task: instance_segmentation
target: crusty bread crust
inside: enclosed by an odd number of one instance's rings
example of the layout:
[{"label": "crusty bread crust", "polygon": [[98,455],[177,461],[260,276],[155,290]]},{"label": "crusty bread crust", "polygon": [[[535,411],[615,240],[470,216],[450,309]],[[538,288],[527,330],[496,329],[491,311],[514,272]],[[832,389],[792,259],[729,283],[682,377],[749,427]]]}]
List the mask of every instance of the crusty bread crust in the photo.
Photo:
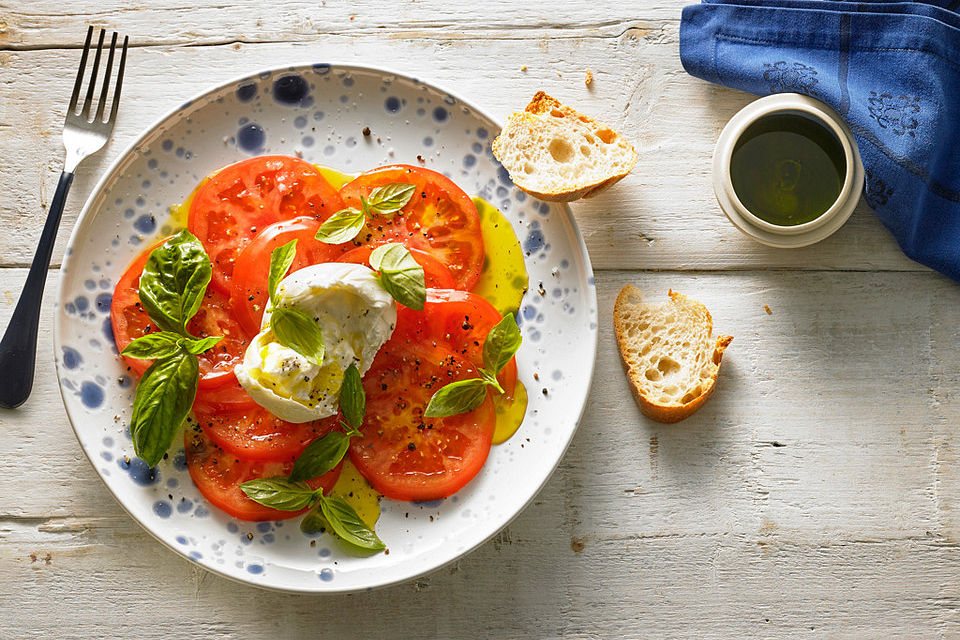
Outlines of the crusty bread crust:
[{"label": "crusty bread crust", "polygon": [[[535,116],[540,116],[557,111],[568,117],[613,131],[595,120],[565,105],[542,91],[538,91],[533,97],[522,113],[516,113],[511,115],[503,131],[510,129],[520,130],[525,129],[534,130],[538,127],[542,126]],[[524,183],[522,179],[511,174],[516,186],[534,197],[544,201],[567,202],[591,197],[626,177],[635,165],[638,158],[636,151],[630,144],[623,142],[630,150],[632,157],[625,171],[606,177],[598,182],[550,191],[540,191]],[[502,131],[492,144],[492,151],[499,160],[503,161],[504,139]],[[618,139],[623,137],[614,132]]]},{"label": "crusty bread crust", "polygon": [[[641,390],[640,377],[644,375],[643,371],[633,369],[628,363],[631,353],[631,345],[626,339],[626,324],[629,320],[632,306],[639,297],[639,290],[628,284],[620,292],[615,303],[613,312],[614,328],[623,365],[635,399],[644,415],[659,422],[674,423],[683,420],[693,414],[709,399],[715,388],[724,351],[733,340],[733,336],[718,336],[715,342],[711,359],[712,369],[709,373],[707,385],[697,397],[685,403],[676,403],[664,404],[647,397]],[[712,318],[704,306],[702,322],[709,335],[712,331]],[[672,302],[691,300],[682,294],[671,290],[669,294]]]}]

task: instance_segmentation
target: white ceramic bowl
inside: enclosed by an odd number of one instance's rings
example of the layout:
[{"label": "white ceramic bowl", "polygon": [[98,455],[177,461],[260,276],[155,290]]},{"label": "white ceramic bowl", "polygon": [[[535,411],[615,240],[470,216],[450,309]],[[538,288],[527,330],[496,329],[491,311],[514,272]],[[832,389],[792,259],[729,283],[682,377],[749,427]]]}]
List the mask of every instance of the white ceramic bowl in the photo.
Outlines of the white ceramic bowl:
[{"label": "white ceramic bowl", "polygon": [[[495,535],[533,499],[557,465],[574,434],[590,386],[597,341],[597,302],[589,257],[568,206],[538,202],[513,186],[489,149],[499,124],[465,100],[417,79],[374,68],[320,63],[263,71],[211,89],[163,117],[123,152],[91,193],[71,237],[60,276],[54,341],[58,375],[66,410],[80,444],[103,481],[124,508],[155,537],[188,560],[227,577],[264,587],[297,592],[345,592],[382,586],[411,579],[459,558]],[[521,381],[528,387],[530,400],[524,424],[512,439],[494,447],[484,468],[465,488],[447,500],[413,504],[384,500],[377,530],[391,552],[370,557],[350,556],[326,534],[311,540],[300,532],[297,521],[254,523],[238,521],[206,503],[187,474],[181,438],[157,468],[149,469],[134,456],[128,430],[134,387],[115,351],[108,318],[112,289],[129,263],[152,239],[171,231],[166,207],[185,198],[201,178],[220,167],[254,154],[298,154],[310,161],[351,172],[397,163],[419,164],[445,173],[470,194],[480,194],[502,210],[513,226],[524,250],[531,287],[519,310],[524,342],[517,356]]]},{"label": "white ceramic bowl", "polygon": [[[714,150],[713,163],[713,180],[715,193],[721,208],[733,224],[748,236],[766,245],[781,248],[798,248],[821,241],[836,231],[848,220],[861,196],[864,179],[864,169],[853,134],[837,113],[822,102],[801,94],[787,93],[771,95],[754,101],[735,114],[721,132]],[[833,133],[843,149],[845,162],[845,173],[843,185],[837,199],[829,209],[812,221],[796,225],[776,225],[761,219],[748,210],[737,195],[732,182],[730,169],[732,156],[737,143],[749,127],[761,119],[775,114],[798,114],[812,119]]]}]

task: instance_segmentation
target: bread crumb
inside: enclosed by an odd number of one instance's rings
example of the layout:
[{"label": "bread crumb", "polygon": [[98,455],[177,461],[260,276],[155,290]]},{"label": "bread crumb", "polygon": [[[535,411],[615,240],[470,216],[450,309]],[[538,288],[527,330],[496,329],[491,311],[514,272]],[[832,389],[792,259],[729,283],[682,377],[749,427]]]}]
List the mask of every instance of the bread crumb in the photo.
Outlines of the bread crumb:
[{"label": "bread crumb", "polygon": [[560,77],[562,77],[562,74],[559,72],[557,72],[557,76]]},{"label": "bread crumb", "polygon": [[525,72],[527,71],[527,67],[526,65],[522,65],[520,69],[521,72]]},{"label": "bread crumb", "polygon": [[773,314],[771,309],[768,305],[764,305],[763,308],[765,312],[769,315]]},{"label": "bread crumb", "polygon": [[593,76],[592,71],[588,68],[585,73],[584,83],[587,88],[591,87],[593,83]]}]

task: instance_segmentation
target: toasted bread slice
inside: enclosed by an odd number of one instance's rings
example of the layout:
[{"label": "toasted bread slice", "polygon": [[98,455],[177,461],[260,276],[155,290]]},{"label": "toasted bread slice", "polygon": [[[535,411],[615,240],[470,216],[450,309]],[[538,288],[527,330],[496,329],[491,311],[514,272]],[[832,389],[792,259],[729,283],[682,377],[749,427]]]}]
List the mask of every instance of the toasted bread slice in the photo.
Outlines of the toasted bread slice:
[{"label": "toasted bread slice", "polygon": [[687,418],[700,408],[712,394],[716,383],[723,353],[732,340],[732,336],[720,336],[713,341],[711,315],[704,305],[678,292],[670,291],[668,302],[658,305],[643,303],[639,289],[628,285],[620,291],[614,307],[614,328],[625,369],[638,404],[645,415],[657,421],[671,423]]},{"label": "toasted bread slice", "polygon": [[500,134],[493,142],[493,154],[507,170],[514,184],[540,200],[566,202],[593,195],[625,177],[637,162],[637,152],[617,132],[566,106],[541,91],[536,94],[524,112],[512,114]]}]

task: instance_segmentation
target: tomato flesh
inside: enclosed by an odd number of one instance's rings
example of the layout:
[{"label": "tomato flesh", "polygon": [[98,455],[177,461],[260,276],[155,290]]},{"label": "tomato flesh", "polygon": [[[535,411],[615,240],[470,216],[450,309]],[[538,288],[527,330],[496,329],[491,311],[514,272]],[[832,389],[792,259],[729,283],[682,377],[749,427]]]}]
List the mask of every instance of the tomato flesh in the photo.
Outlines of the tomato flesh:
[{"label": "tomato flesh", "polygon": [[263,227],[278,221],[304,215],[323,220],[343,208],[338,194],[323,177],[314,165],[296,158],[283,156],[262,156],[238,162],[221,169],[198,189],[191,204],[187,227],[204,245],[214,265],[212,286],[228,295],[236,261],[243,249]]},{"label": "tomato flesh", "polygon": [[[246,496],[239,487],[241,483],[253,479],[289,475],[293,464],[289,462],[268,462],[245,459],[230,454],[217,447],[201,429],[186,429],[184,440],[188,470],[199,490],[210,503],[232,516],[247,521],[271,521],[288,519],[304,513],[307,509],[296,511],[281,511],[260,505]],[[341,469],[339,465],[334,469],[320,477],[307,481],[313,489],[322,488],[326,494],[335,484]]]},{"label": "tomato flesh", "polygon": [[227,452],[236,456],[254,460],[293,461],[310,442],[336,428],[339,423],[337,416],[305,423],[292,423],[279,419],[267,410],[257,405],[249,408],[228,412],[200,404],[194,404],[194,415],[197,422],[212,442]]},{"label": "tomato flesh", "polygon": [[[237,381],[232,368],[241,361],[251,337],[240,325],[231,312],[228,300],[222,293],[208,288],[201,306],[186,328],[194,337],[222,336],[222,340],[212,348],[198,356],[200,372],[199,390],[206,390]],[[160,330],[142,307],[139,297],[139,280],[150,253],[156,245],[139,256],[130,266],[120,279],[114,291],[111,306],[111,323],[118,353],[127,347],[134,339]],[[153,361],[124,357],[126,364],[138,375],[142,375]]]},{"label": "tomato flesh", "polygon": [[363,380],[367,401],[367,412],[361,430],[363,437],[351,439],[350,456],[358,469],[378,492],[392,499],[425,501],[445,498],[461,489],[480,471],[489,453],[496,419],[494,407],[489,397],[474,411],[444,418],[424,418],[423,411],[435,391],[451,382],[476,376],[476,368],[449,350],[437,347],[411,349],[402,344],[388,342],[379,353]]},{"label": "tomato flesh", "polygon": [[257,234],[236,259],[232,279],[231,304],[235,315],[245,330],[251,334],[259,333],[264,309],[268,298],[268,279],[271,254],[273,250],[293,240],[297,241],[295,258],[289,273],[310,265],[332,261],[343,253],[344,247],[320,242],[315,237],[322,221],[308,216],[300,216],[269,225]]},{"label": "tomato flesh", "polygon": [[[425,283],[427,288],[453,288],[455,284],[453,277],[448,268],[428,251],[415,247],[410,247],[409,250],[415,261],[424,269]],[[369,257],[376,246],[362,246],[351,250],[338,257],[336,261],[369,265]]]},{"label": "tomato flesh", "polygon": [[341,188],[340,194],[345,206],[358,208],[362,206],[361,197],[367,197],[374,188],[395,182],[413,184],[416,188],[414,195],[398,214],[391,217],[375,215],[367,221],[366,233],[356,239],[355,244],[377,244],[394,241],[431,253],[450,270],[458,289],[470,290],[478,280],[484,261],[484,251],[479,214],[472,200],[453,181],[439,173],[424,168],[407,165],[393,165],[372,170],[361,175]]}]

